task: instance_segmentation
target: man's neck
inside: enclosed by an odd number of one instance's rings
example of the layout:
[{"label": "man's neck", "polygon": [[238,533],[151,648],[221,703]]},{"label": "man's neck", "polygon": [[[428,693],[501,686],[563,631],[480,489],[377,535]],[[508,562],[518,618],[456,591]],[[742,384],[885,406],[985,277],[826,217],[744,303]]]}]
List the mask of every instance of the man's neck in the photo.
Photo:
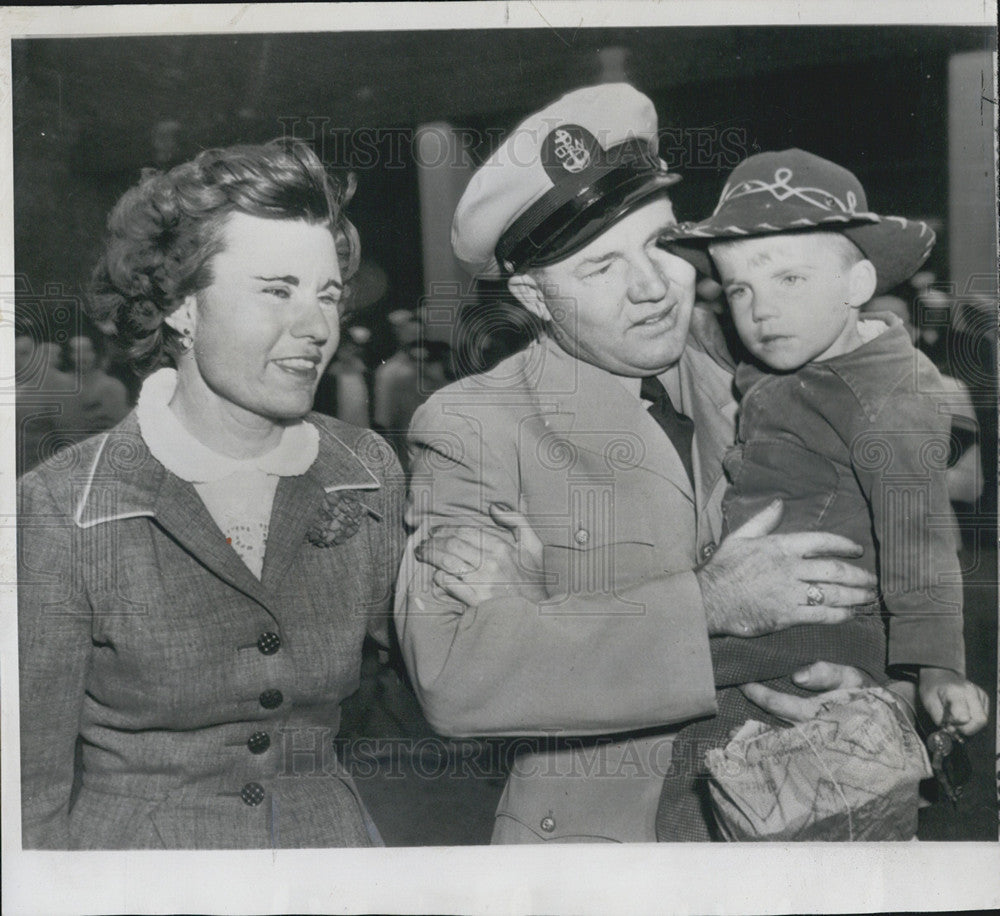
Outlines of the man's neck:
[{"label": "man's neck", "polygon": [[[551,346],[571,358],[587,364],[613,378],[639,400],[642,381],[642,376],[627,376],[612,371],[588,359],[584,355],[569,348],[549,327],[541,336],[543,341],[547,341]],[[648,374],[664,380],[669,392],[672,386],[669,382],[669,377],[677,378],[670,372],[677,367],[680,361],[659,372],[652,372]],[[677,395],[675,390],[670,396]]]}]

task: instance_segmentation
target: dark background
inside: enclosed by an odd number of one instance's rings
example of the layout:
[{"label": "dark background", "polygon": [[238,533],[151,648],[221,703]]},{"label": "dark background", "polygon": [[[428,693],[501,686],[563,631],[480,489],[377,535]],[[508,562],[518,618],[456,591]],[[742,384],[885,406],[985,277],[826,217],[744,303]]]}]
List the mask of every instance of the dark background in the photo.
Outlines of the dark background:
[{"label": "dark background", "polygon": [[[753,151],[799,146],[843,164],[858,175],[875,210],[928,219],[941,230],[947,213],[946,68],[950,53],[991,47],[994,35],[988,30],[950,27],[734,28],[459,31],[15,40],[12,44],[14,113],[15,249],[23,312],[40,311],[48,337],[78,315],[74,306],[52,315],[60,295],[80,296],[98,253],[106,212],[146,166],[174,164],[209,146],[263,141],[289,132],[312,140],[332,167],[352,167],[360,179],[351,214],[361,233],[365,256],[385,271],[389,289],[364,321],[375,329],[374,346],[389,346],[383,316],[393,308],[416,306],[426,286],[422,263],[413,130],[422,123],[444,120],[480,139],[473,158],[485,157],[506,131],[529,112],[571,89],[603,78],[602,52],[624,48],[623,76],[652,98],[661,117],[661,153],[686,179],[672,192],[679,219],[697,218],[712,210],[725,173]],[[175,122],[168,148],[156,150],[153,133],[162,122]],[[942,235],[930,266],[941,276],[947,265],[947,238]]]}]

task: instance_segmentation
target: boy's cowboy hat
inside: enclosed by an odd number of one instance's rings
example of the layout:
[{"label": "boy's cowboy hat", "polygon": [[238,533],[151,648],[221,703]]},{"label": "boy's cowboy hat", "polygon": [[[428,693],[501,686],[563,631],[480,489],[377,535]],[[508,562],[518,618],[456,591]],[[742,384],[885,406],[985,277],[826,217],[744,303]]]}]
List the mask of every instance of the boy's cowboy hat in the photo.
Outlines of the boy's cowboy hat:
[{"label": "boy's cowboy hat", "polygon": [[725,186],[716,209],[706,221],[682,223],[666,231],[660,241],[706,275],[716,276],[707,248],[709,240],[732,239],[796,231],[834,230],[848,237],[875,266],[878,277],[876,293],[883,293],[911,277],[927,258],[935,241],[935,234],[925,222],[869,212],[863,187],[852,172],[816,155],[797,149],[752,155],[735,168]]}]

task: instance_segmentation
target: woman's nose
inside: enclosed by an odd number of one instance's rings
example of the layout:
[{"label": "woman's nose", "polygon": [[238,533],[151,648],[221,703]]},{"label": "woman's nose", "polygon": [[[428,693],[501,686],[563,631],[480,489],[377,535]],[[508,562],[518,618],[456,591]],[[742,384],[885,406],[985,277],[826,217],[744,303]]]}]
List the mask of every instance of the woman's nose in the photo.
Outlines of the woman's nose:
[{"label": "woman's nose", "polygon": [[321,346],[328,340],[332,333],[331,320],[340,320],[337,313],[330,314],[328,309],[324,308],[318,297],[310,294],[303,294],[299,302],[295,318],[290,328],[292,335],[296,337],[308,337]]}]

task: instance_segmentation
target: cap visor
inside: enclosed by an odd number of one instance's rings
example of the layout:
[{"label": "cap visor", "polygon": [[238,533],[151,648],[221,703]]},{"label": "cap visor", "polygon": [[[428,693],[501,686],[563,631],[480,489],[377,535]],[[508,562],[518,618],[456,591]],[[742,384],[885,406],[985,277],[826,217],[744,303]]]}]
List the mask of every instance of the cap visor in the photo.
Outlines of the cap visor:
[{"label": "cap visor", "polygon": [[545,254],[531,259],[522,267],[543,266],[560,261],[580,250],[604,231],[654,196],[663,192],[682,178],[679,174],[662,173],[642,177],[643,181],[638,186],[624,185],[614,193],[604,196],[582,211],[555,235],[540,247]]}]

